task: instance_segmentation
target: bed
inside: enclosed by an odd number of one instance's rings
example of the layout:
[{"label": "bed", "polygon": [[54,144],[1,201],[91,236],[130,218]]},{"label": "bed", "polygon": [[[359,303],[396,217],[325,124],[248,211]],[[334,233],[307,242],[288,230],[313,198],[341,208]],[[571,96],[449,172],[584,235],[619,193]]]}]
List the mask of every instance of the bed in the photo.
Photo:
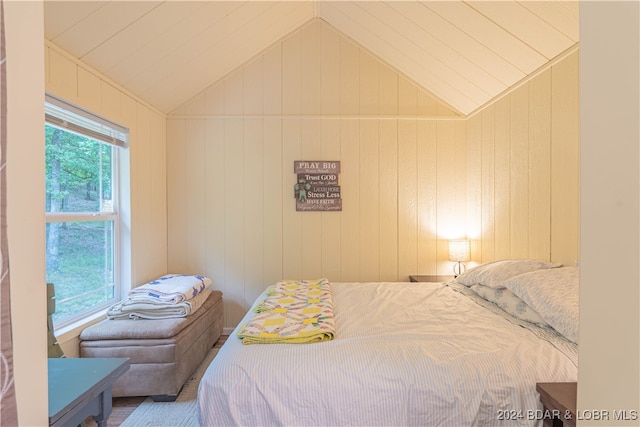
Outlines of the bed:
[{"label": "bed", "polygon": [[[370,426],[379,425],[459,426],[542,425],[543,413],[535,383],[577,381],[577,268],[558,266],[534,260],[502,260],[472,268],[454,281],[446,283],[331,283],[336,336],[330,341],[306,344],[261,344],[245,345],[235,336],[240,328],[256,314],[253,309],[249,311],[205,372],[198,390],[199,419],[202,426],[227,425],[259,426],[274,425]],[[255,301],[254,309],[265,299],[266,291]]]}]

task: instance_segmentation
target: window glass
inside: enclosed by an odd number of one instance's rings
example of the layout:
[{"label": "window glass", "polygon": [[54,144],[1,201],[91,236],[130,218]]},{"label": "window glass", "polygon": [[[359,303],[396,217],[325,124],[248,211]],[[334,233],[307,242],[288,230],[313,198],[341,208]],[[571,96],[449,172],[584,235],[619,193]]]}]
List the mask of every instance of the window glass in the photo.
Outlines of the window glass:
[{"label": "window glass", "polygon": [[52,317],[55,322],[76,317],[113,301],[115,297],[114,256],[114,221],[79,221],[77,222],[52,222],[47,224],[47,281],[55,285],[55,312]]},{"label": "window glass", "polygon": [[100,142],[47,124],[45,128],[46,146],[46,188],[47,192],[46,213],[65,212],[113,212],[113,158],[115,147]]}]

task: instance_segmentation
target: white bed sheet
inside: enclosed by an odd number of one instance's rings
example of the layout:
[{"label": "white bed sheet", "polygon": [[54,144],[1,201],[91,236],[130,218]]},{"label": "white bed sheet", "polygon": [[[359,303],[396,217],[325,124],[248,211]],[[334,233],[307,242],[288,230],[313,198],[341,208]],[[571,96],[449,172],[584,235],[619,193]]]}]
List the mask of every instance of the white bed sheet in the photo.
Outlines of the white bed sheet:
[{"label": "white bed sheet", "polygon": [[[332,341],[309,344],[273,344],[243,345],[232,333],[207,370],[199,386],[198,397],[199,420],[202,426],[227,425],[258,426],[274,425],[359,426],[492,426],[541,425],[537,411],[541,409],[535,382],[577,381],[577,346],[553,331],[517,320],[459,285],[401,282],[397,283],[332,283],[336,336]],[[242,324],[253,314],[249,311]]]}]

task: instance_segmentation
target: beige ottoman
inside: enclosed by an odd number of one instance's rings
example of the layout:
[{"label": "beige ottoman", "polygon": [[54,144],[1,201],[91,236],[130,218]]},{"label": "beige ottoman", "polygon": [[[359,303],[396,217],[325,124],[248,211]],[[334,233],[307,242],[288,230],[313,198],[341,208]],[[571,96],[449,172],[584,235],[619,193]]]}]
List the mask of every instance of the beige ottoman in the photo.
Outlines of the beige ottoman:
[{"label": "beige ottoman", "polygon": [[156,401],[174,401],[186,381],[199,365],[222,333],[223,325],[223,316],[222,293],[214,290],[204,304],[193,314],[188,317],[157,320],[105,320],[83,330],[80,336],[80,357],[126,357],[130,359],[130,369],[113,384],[113,396],[150,396]]}]

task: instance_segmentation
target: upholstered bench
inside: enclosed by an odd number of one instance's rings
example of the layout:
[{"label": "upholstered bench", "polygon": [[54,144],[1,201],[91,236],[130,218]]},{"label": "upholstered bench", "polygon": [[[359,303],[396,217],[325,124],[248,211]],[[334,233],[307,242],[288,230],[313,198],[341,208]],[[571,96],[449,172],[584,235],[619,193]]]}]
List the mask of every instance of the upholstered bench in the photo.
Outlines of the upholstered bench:
[{"label": "upholstered bench", "polygon": [[134,396],[150,396],[156,401],[174,401],[185,382],[200,364],[222,333],[223,319],[222,292],[214,290],[200,308],[194,313],[186,317],[154,320],[104,320],[83,330],[80,336],[80,357],[128,357],[130,361],[130,369],[113,384],[113,397]]}]

